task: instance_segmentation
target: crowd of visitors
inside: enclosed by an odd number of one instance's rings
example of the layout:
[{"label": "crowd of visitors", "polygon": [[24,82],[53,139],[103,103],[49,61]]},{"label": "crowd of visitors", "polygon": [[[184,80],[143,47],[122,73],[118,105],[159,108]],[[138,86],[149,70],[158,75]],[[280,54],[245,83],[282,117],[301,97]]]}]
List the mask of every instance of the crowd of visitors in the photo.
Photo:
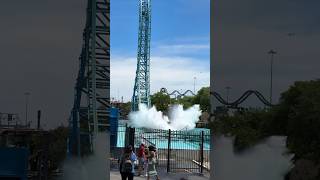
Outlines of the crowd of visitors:
[{"label": "crowd of visitors", "polygon": [[[142,143],[137,151],[137,155],[134,151],[134,148],[130,145],[129,145],[125,148],[123,153],[120,159],[120,172],[122,179],[123,180],[133,180],[135,175],[138,176],[145,176],[147,180],[156,179],[156,180],[160,180],[156,169],[157,161],[157,151],[156,147],[151,145],[147,147]],[[137,174],[135,171],[136,166],[137,168]]]}]

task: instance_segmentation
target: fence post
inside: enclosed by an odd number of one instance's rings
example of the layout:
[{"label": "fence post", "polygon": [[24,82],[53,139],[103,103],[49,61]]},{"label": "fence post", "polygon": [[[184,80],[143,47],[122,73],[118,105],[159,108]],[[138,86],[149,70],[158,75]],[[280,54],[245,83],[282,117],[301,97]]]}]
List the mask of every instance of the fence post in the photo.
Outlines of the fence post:
[{"label": "fence post", "polygon": [[201,150],[200,165],[201,163],[200,170],[201,175],[203,172],[203,168],[204,154],[204,133],[205,132],[201,131]]},{"label": "fence post", "polygon": [[135,144],[135,128],[130,127],[129,139],[129,143],[132,147],[134,150]]},{"label": "fence post", "polygon": [[171,146],[170,148],[171,144],[171,129],[169,129],[168,138],[168,145],[167,160],[167,173],[170,172],[170,152]]},{"label": "fence post", "polygon": [[126,123],[125,141],[125,148],[127,145],[131,145],[133,148],[134,150],[135,140],[135,128],[129,127],[128,127]]}]

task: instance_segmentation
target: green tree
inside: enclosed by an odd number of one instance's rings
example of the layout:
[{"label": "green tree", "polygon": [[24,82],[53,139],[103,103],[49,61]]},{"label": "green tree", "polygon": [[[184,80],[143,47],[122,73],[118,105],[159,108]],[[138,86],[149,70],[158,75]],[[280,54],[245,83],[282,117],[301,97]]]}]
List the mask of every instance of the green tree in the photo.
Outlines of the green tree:
[{"label": "green tree", "polygon": [[297,82],[292,86],[286,92],[282,93],[279,106],[276,115],[276,119],[279,123],[286,135],[288,136],[287,141],[288,148],[295,154],[296,158],[305,158],[315,160],[320,160],[320,130],[320,80],[314,80],[312,81],[303,81]]},{"label": "green tree", "polygon": [[67,148],[68,129],[69,128],[61,126],[47,132],[49,133],[44,135],[40,134],[36,134],[32,135],[30,145],[31,152],[33,155],[37,155],[37,151],[44,148],[44,147],[48,146],[48,159],[50,162],[49,170],[53,170],[61,166],[62,163],[66,156]]},{"label": "green tree", "polygon": [[217,134],[223,134],[235,137],[234,146],[236,151],[240,151],[254,145],[266,137],[270,135],[269,130],[269,126],[270,118],[273,114],[269,111],[252,109],[247,111],[241,111],[237,112],[232,116],[223,116],[215,120],[213,124],[211,124],[213,131]]},{"label": "green tree", "polygon": [[151,96],[151,104],[155,106],[157,109],[158,110],[163,112],[167,112],[168,110],[168,109],[170,102],[170,96],[166,94],[161,92],[158,92],[152,95]]},{"label": "green tree", "polygon": [[184,105],[183,106],[183,108],[186,109],[190,107],[195,104],[194,101],[194,97],[192,96],[185,96],[181,98],[178,98],[177,103],[178,104]]},{"label": "green tree", "polygon": [[[235,137],[234,145],[236,150],[240,150],[255,144],[264,138],[274,135],[282,135],[287,136],[287,147],[294,155],[294,161],[295,167],[288,173],[287,178],[296,176],[298,171],[301,177],[306,177],[311,176],[309,172],[312,171],[317,173],[316,177],[307,179],[319,179],[320,175],[319,169],[320,163],[320,108],[320,80],[314,80],[310,81],[300,81],[296,82],[286,91],[281,94],[280,100],[279,104],[273,107],[267,111],[263,110],[238,113],[231,117],[225,116],[215,120],[211,125],[214,133],[221,133],[226,135],[230,135]],[[307,162],[309,164],[308,171],[306,171],[304,166]]]},{"label": "green tree", "polygon": [[127,118],[128,115],[131,111],[131,102],[129,101],[130,102],[122,103],[121,103],[119,107],[121,116],[121,118]]},{"label": "green tree", "polygon": [[67,144],[68,132],[68,128],[66,127],[61,127],[63,126],[59,127],[56,127],[58,128],[49,131],[49,137],[50,141],[49,148],[49,153],[48,157],[51,163],[51,168],[54,169],[59,167],[66,156]]},{"label": "green tree", "polygon": [[320,135],[319,131],[320,127],[320,80],[315,80],[311,81],[302,81],[296,82],[286,91],[281,94],[280,102],[277,106],[273,107],[267,111],[263,110],[242,112],[243,113],[237,113],[231,117],[222,117],[221,119],[217,119],[212,125],[214,132],[218,132],[235,136],[235,145],[240,148],[246,147],[254,144],[263,138],[274,135],[282,135],[287,136],[287,146],[290,151],[295,154],[295,159],[307,159],[315,161],[320,161]]},{"label": "green tree", "polygon": [[194,102],[192,103],[197,104],[199,104],[202,111],[205,112],[205,111],[208,112],[210,111],[210,88],[208,87],[204,87],[200,89],[197,94],[194,98]]}]

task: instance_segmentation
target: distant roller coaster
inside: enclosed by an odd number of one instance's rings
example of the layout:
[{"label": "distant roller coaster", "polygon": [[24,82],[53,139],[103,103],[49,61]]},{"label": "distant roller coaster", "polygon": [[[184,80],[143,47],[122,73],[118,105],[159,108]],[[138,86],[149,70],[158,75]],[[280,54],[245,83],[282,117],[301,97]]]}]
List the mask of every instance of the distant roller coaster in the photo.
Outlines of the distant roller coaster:
[{"label": "distant roller coaster", "polygon": [[[269,106],[273,106],[276,104],[272,104],[268,101],[266,99],[259,91],[255,90],[248,90],[244,92],[239,98],[232,102],[228,102],[222,98],[222,97],[219,93],[215,92],[210,92],[210,95],[213,95],[221,104],[232,107],[237,107],[242,103],[250,96],[254,94],[264,105]],[[186,96],[188,94],[195,95],[195,93],[190,90],[187,90],[183,93],[176,90],[175,90],[170,93],[168,92],[166,88],[161,88],[160,91],[161,92],[166,94],[170,96],[174,95],[179,98],[180,97]]]}]

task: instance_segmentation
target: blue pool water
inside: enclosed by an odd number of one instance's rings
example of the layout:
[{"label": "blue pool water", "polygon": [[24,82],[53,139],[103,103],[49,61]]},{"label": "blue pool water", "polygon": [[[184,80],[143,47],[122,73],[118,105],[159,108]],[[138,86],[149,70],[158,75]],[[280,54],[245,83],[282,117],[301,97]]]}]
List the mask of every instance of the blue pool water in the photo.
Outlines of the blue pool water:
[{"label": "blue pool water", "polygon": [[[172,132],[171,137],[170,149],[179,149],[198,150],[200,149],[201,141],[201,131],[205,132],[204,133],[204,150],[210,150],[210,131],[209,129],[199,128],[195,128],[195,129],[187,131],[180,131]],[[135,144],[139,144],[139,142],[146,142],[150,143],[155,144],[158,149],[167,149],[168,147],[168,131],[164,130],[152,130],[136,129],[136,133],[135,131],[137,143]],[[124,147],[125,145],[125,127],[123,126],[119,126],[118,128],[117,141],[117,147]]]}]

